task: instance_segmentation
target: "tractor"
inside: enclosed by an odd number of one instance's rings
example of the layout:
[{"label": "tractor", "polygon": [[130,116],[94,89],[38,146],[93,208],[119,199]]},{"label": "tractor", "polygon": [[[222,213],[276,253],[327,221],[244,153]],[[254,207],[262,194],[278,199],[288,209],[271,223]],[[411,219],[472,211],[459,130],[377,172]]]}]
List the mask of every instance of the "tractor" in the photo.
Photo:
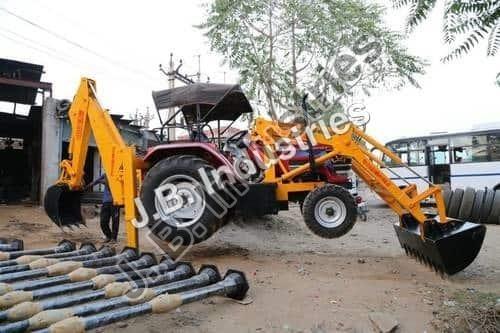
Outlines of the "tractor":
[{"label": "tractor", "polygon": [[[380,168],[385,165],[372,151],[378,149],[399,165],[408,168],[398,157],[355,125],[347,121],[340,128],[324,126],[312,126],[305,101],[303,107],[305,121],[282,123],[257,117],[249,130],[241,130],[224,139],[226,129],[221,130],[221,121],[235,122],[243,115],[251,117],[253,112],[248,100],[239,85],[199,84],[155,92],[152,96],[158,110],[178,108],[158,130],[162,143],[150,148],[144,157],[138,157],[134,148],[125,144],[109,114],[98,102],[95,82],[84,77],[68,112],[72,130],[68,159],[61,162],[61,177],[47,192],[44,204],[46,212],[53,222],[62,227],[83,224],[80,199],[83,186],[83,169],[91,132],[99,150],[115,204],[124,206],[128,246],[138,247],[138,227],[146,226],[161,240],[189,245],[197,244],[207,239],[223,226],[236,214],[262,216],[288,209],[290,201],[300,204],[305,223],[314,234],[326,238],[339,238],[351,230],[361,209],[360,200],[350,192],[354,184],[345,174],[346,165],[386,202],[401,218],[394,227],[401,245],[405,251],[442,273],[454,274],[468,266],[479,253],[486,231],[484,226],[447,217],[441,187],[432,184],[420,194],[414,184],[400,189]],[[173,126],[188,134],[189,140],[173,141],[168,134]],[[434,212],[423,211],[421,203],[431,197],[437,202]],[[183,120],[177,124],[180,113]]]}]

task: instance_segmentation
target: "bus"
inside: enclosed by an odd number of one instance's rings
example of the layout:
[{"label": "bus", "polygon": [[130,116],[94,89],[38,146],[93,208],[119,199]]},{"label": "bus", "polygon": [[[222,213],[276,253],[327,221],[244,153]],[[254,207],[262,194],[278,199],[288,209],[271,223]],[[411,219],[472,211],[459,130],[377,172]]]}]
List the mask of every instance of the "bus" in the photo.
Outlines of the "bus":
[{"label": "bus", "polygon": [[435,184],[449,184],[452,189],[471,187],[475,189],[483,189],[487,187],[496,190],[500,190],[500,124],[484,126],[466,132],[446,133],[435,133],[425,136],[398,139],[389,142],[385,145],[400,157],[402,161],[412,168],[415,172],[394,164],[384,155],[383,160],[387,167],[386,174],[400,186],[408,184],[403,179],[411,183],[415,183],[419,190],[426,190],[429,181]]}]

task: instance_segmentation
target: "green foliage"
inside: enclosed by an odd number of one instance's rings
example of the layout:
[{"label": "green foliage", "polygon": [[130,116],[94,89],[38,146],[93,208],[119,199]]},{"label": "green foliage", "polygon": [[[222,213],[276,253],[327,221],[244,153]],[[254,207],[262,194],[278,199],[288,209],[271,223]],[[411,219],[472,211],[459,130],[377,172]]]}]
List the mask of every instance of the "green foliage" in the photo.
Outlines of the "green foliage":
[{"label": "green foliage", "polygon": [[410,55],[402,44],[403,37],[385,27],[383,20],[384,8],[361,0],[214,0],[207,5],[207,19],[198,27],[204,30],[212,49],[223,55],[226,62],[233,68],[238,70],[241,81],[250,97],[275,117],[282,111],[290,107],[300,105],[300,92],[319,85],[324,90],[328,89],[325,82],[319,83],[316,71],[319,65],[330,69],[341,54],[352,54],[352,46],[363,36],[367,36],[370,41],[378,41],[381,46],[381,55],[368,65],[364,66],[361,77],[353,82],[349,82],[344,92],[340,96],[337,90],[334,97],[337,101],[359,95],[369,94],[369,90],[376,87],[399,88],[408,83],[417,85],[416,75],[423,73],[425,64],[420,58]]},{"label": "green foliage", "polygon": [[[487,42],[487,56],[493,56],[497,55],[500,48],[500,1],[496,0],[446,0],[445,6],[443,30],[444,42],[451,45],[456,42],[457,38],[461,38],[461,41],[454,46],[449,54],[443,58],[443,61],[448,61],[468,53],[484,38]],[[407,23],[408,30],[411,30],[428,17],[428,16],[439,0],[392,0],[395,8],[410,7],[410,14]]]}]

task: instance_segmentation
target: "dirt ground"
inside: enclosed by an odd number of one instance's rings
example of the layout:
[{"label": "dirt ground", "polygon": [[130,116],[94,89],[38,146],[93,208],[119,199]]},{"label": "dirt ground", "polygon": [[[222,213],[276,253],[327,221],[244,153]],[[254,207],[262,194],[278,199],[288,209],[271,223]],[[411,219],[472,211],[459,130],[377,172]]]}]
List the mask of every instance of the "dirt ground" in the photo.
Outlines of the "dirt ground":
[{"label": "dirt ground", "polygon": [[[370,312],[384,312],[399,321],[399,332],[437,332],[431,323],[437,312],[456,290],[468,289],[500,294],[500,226],[488,226],[485,243],[476,261],[463,272],[444,279],[405,255],[399,245],[392,226],[397,220],[396,215],[365,193],[370,199],[370,211],[366,222],[359,221],[349,235],[333,240],[320,239],[309,232],[302,221],[298,206],[278,215],[258,220],[234,221],[208,241],[193,248],[184,259],[194,261],[196,267],[206,262],[218,265],[223,273],[228,267],[246,272],[251,286],[249,293],[250,304],[244,305],[226,299],[216,298],[185,306],[173,313],[162,315],[144,316],[99,329],[99,332],[179,332],[338,332],[374,332],[369,316]],[[23,239],[27,248],[46,247],[65,238],[80,242],[90,241],[98,244],[102,241],[97,219],[88,220],[89,228],[65,233],[51,224],[40,207],[2,206],[0,210],[0,237],[15,237]],[[142,234],[142,250],[158,253],[158,249]]]}]

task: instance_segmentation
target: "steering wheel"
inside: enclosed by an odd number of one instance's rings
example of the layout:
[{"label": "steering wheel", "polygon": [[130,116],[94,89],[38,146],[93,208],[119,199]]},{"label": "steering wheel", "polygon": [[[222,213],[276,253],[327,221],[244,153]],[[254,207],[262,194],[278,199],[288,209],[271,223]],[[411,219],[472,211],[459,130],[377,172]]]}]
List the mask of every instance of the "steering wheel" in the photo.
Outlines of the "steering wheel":
[{"label": "steering wheel", "polygon": [[[242,130],[232,135],[226,139],[225,146],[231,145],[235,145],[240,148],[242,148],[246,147],[246,146],[243,141],[243,140],[248,133],[248,130]],[[243,144],[243,145],[240,144],[244,143]]]}]

